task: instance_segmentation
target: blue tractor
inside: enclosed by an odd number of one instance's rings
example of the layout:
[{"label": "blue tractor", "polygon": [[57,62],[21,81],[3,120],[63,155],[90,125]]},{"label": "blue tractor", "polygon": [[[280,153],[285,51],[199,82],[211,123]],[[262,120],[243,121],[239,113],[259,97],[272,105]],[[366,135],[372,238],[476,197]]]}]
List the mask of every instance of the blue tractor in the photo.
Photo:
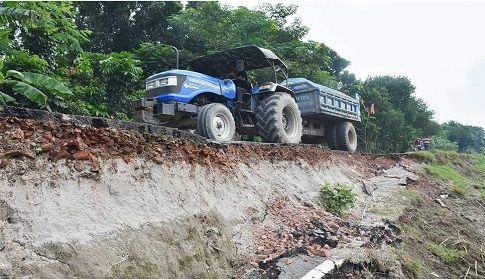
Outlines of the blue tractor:
[{"label": "blue tractor", "polygon": [[[206,138],[221,141],[237,140],[238,135],[260,135],[266,142],[279,143],[297,143],[301,141],[303,128],[301,115],[297,103],[295,93],[284,84],[279,84],[278,80],[288,80],[287,66],[270,50],[250,45],[224,51],[204,56],[189,61],[190,70],[172,70],[163,72],[150,76],[146,81],[146,98],[134,101],[135,112],[134,121],[161,125],[183,129],[189,129]],[[264,72],[275,82],[267,82],[256,85],[249,84],[245,88],[236,86],[235,81],[230,75],[238,67],[238,63],[244,65],[244,71],[259,70],[257,71],[272,70]]]}]

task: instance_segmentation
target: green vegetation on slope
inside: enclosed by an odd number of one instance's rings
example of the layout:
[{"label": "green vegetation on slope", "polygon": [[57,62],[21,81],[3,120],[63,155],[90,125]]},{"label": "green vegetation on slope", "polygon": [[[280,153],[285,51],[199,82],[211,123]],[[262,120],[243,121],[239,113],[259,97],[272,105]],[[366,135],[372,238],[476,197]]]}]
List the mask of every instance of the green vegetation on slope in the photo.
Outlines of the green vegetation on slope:
[{"label": "green vegetation on slope", "polygon": [[[407,277],[420,278],[428,278],[436,274],[441,278],[463,278],[469,269],[469,278],[473,274],[473,278],[483,278],[485,274],[485,237],[483,231],[477,223],[481,220],[483,224],[483,212],[485,204],[483,193],[485,188],[482,183],[485,178],[485,156],[480,154],[476,155],[468,155],[455,152],[433,150],[416,153],[427,163],[423,168],[424,173],[431,181],[415,187],[410,186],[401,192],[402,196],[409,198],[409,204],[399,219],[399,224],[402,231],[401,236],[404,241],[395,251],[399,257]],[[449,191],[451,195],[447,198],[440,198],[446,206],[444,207],[434,201],[439,195],[439,191]]]},{"label": "green vegetation on slope", "polygon": [[424,158],[427,163],[424,167],[424,171],[434,178],[439,180],[445,185],[449,186],[448,192],[449,191],[457,195],[468,197],[470,198],[481,197],[485,187],[484,178],[485,180],[485,155],[481,154],[467,155],[469,154],[460,154],[454,151],[445,151],[433,150],[431,151],[423,151],[416,153],[420,156]]}]

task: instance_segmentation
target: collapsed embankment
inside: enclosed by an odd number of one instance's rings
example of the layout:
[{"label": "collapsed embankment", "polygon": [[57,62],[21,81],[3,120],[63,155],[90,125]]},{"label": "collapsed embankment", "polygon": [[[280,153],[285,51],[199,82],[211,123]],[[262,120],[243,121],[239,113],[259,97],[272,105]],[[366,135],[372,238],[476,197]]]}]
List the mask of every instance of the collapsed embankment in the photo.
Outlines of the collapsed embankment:
[{"label": "collapsed embankment", "polygon": [[[421,162],[413,156],[380,156],[332,152],[319,146],[257,144],[240,142],[229,145],[209,142],[191,133],[167,128],[95,118],[73,116],[0,106],[0,276],[18,278],[225,278],[233,277],[270,278],[298,278],[326,259],[344,261],[348,274],[333,276],[360,277],[383,276],[387,278],[404,278],[402,266],[391,250],[402,242],[395,222],[408,204],[409,197],[401,195],[402,190],[416,187],[421,175],[418,171]],[[360,197],[349,218],[345,221],[322,210],[319,197],[323,182],[352,186]],[[369,210],[390,207],[398,211],[384,215]],[[428,192],[440,194],[439,186],[431,184]],[[373,270],[368,267],[369,261],[373,263]]]}]

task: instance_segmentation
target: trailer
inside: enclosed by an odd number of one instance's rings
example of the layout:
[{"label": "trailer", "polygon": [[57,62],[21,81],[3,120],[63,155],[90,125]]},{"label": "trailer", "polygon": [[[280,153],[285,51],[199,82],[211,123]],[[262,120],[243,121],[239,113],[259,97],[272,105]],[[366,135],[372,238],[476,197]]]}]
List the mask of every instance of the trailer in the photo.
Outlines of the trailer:
[{"label": "trailer", "polygon": [[355,93],[354,98],[339,91],[320,84],[315,83],[305,78],[289,78],[281,83],[286,85],[295,93],[299,110],[303,121],[303,131],[302,142],[309,144],[320,144],[326,142],[331,149],[354,152],[357,147],[357,135],[353,123],[357,123],[361,121],[359,96]]}]

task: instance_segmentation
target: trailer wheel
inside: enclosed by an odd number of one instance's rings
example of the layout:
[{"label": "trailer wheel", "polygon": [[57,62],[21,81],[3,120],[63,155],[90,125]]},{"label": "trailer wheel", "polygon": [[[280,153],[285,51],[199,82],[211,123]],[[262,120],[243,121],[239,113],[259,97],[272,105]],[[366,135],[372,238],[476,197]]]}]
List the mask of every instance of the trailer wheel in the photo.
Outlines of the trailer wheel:
[{"label": "trailer wheel", "polygon": [[212,104],[207,104],[209,105],[204,105],[198,114],[197,119],[196,133],[201,136],[205,138],[208,138],[207,132],[205,127],[204,124],[205,117],[208,107]]},{"label": "trailer wheel", "polygon": [[337,140],[339,149],[344,151],[355,152],[357,147],[357,135],[354,127],[352,123],[348,122],[343,122],[338,124],[337,129]]},{"label": "trailer wheel", "polygon": [[277,92],[267,96],[263,99],[258,107],[256,115],[257,120],[256,124],[259,133],[266,141],[276,143],[298,143],[301,141],[302,133],[302,119],[296,101],[287,93],[281,92]]},{"label": "trailer wheel", "polygon": [[325,135],[326,137],[326,141],[330,149],[334,150],[338,150],[339,148],[337,140],[337,124],[326,127]]},{"label": "trailer wheel", "polygon": [[203,113],[201,117],[202,118],[202,123],[201,132],[206,134],[209,139],[221,141],[230,141],[234,138],[235,132],[235,122],[233,117],[230,111],[227,107],[222,104],[218,103],[212,103],[203,107],[207,107],[205,111],[200,111]]}]

